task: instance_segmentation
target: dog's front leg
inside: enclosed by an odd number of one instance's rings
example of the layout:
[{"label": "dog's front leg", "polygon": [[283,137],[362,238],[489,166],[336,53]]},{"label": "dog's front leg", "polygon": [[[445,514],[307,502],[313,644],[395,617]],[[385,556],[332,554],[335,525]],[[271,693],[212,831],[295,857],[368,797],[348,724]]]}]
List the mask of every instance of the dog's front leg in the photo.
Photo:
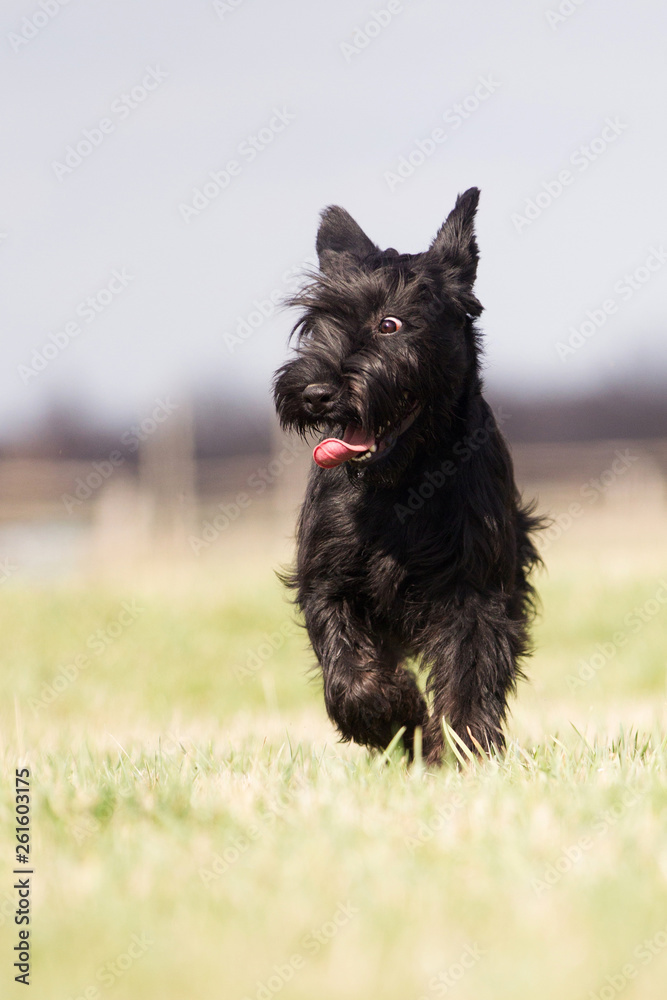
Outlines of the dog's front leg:
[{"label": "dog's front leg", "polygon": [[312,599],[303,606],[308,632],[322,669],[327,712],[343,738],[374,749],[385,749],[399,729],[405,725],[404,744],[411,754],[415,726],[425,726],[428,716],[426,704],[418,688],[414,675],[400,666],[398,654],[388,639],[382,640],[371,634],[345,603]]},{"label": "dog's front leg", "polygon": [[507,598],[501,594],[484,595],[477,592],[473,592],[442,608],[434,610],[426,632],[423,653],[425,663],[430,666],[428,688],[433,700],[433,712],[425,732],[424,751],[429,763],[439,763],[443,749],[442,717],[473,752],[480,744],[485,751],[494,747],[503,750],[505,743],[502,727],[507,709],[507,699],[520,675],[517,660],[526,650],[525,622],[510,618],[507,609]]}]

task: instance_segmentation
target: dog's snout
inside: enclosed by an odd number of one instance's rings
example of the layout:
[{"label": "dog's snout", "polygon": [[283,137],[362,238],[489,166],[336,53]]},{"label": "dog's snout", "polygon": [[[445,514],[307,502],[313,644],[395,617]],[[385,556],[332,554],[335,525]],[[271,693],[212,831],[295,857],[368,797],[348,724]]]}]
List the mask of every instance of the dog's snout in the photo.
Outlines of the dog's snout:
[{"label": "dog's snout", "polygon": [[314,383],[307,386],[303,391],[302,395],[304,401],[313,413],[326,413],[331,407],[335,392],[333,387],[324,383]]}]

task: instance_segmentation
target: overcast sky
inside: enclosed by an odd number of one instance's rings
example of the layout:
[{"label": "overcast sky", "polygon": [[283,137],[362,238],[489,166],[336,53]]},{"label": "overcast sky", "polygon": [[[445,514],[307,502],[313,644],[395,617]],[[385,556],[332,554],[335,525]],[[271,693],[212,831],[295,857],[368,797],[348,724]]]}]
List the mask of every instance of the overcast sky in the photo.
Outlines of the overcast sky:
[{"label": "overcast sky", "polygon": [[4,0],[2,5],[3,181],[0,190],[0,246],[3,310],[0,415],[5,434],[38,415],[50,399],[72,401],[114,418],[148,409],[159,394],[200,385],[248,398],[266,395],[272,370],[285,354],[290,316],[265,316],[313,249],[319,211],[328,203],[346,206],[375,242],[414,253],[426,247],[460,191],[474,184],[483,189],[477,224],[482,257],[477,281],[487,345],[487,381],[495,387],[564,392],[613,380],[636,368],[657,379],[667,360],[664,308],[667,283],[667,136],[665,125],[667,11],[661,0],[593,0],[553,2],[338,1],[330,4],[301,0],[68,0]]}]

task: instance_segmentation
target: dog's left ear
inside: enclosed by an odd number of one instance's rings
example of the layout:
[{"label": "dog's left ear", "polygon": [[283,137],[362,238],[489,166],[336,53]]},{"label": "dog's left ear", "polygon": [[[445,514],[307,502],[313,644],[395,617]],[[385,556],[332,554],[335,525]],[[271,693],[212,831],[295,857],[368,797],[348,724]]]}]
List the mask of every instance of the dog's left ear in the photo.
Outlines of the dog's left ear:
[{"label": "dog's left ear", "polygon": [[457,197],[455,206],[439,230],[428,251],[428,256],[438,256],[445,263],[453,265],[462,281],[471,288],[475,280],[479,253],[474,231],[474,221],[480,194],[479,188],[472,187]]},{"label": "dog's left ear", "polygon": [[346,210],[338,206],[331,206],[323,211],[317,237],[316,248],[321,268],[324,272],[335,266],[338,254],[348,254],[360,261],[378,249],[367,236]]}]

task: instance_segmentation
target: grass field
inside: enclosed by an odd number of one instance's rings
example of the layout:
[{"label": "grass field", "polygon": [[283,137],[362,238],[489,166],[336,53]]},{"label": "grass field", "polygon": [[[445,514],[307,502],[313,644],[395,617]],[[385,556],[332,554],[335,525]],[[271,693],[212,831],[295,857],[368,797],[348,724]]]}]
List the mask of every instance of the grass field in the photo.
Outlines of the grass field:
[{"label": "grass field", "polygon": [[317,684],[306,676],[311,657],[271,571],[273,552],[241,561],[242,543],[202,565],[95,584],[4,585],[0,591],[0,615],[4,665],[1,680],[0,976],[3,997],[24,995],[13,979],[17,891],[13,889],[15,768],[31,768],[33,861],[31,996],[39,1000],[121,998],[149,1000],[268,1000],[405,1000],[451,996],[465,1000],[664,998],[667,979],[667,748],[665,712],[667,533],[664,516],[624,516],[595,511],[546,546],[549,572],[538,581],[545,609],[536,634],[538,649],[514,707],[507,757],[459,768],[454,752],[440,771],[407,770],[396,750],[375,760],[359,749],[339,745],[326,720]]}]

